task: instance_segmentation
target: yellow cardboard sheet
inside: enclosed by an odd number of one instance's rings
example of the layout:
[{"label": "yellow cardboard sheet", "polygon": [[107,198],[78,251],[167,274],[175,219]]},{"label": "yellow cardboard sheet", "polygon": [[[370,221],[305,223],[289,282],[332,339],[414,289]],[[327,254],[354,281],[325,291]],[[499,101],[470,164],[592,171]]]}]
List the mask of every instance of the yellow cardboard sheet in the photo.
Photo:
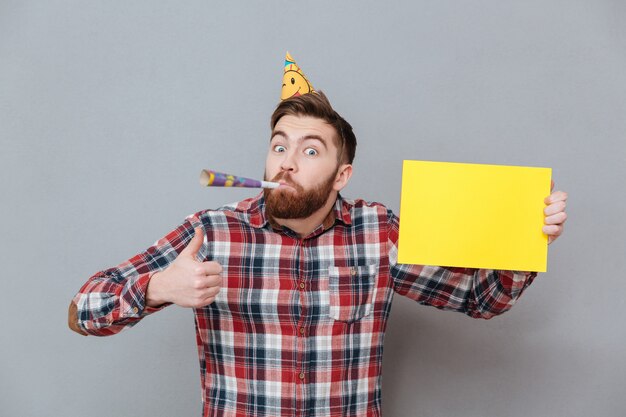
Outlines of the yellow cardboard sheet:
[{"label": "yellow cardboard sheet", "polygon": [[403,166],[398,253],[398,263],[492,269],[545,272],[547,268],[547,236],[541,231],[544,224],[544,198],[550,194],[551,168],[543,168],[404,160]]}]

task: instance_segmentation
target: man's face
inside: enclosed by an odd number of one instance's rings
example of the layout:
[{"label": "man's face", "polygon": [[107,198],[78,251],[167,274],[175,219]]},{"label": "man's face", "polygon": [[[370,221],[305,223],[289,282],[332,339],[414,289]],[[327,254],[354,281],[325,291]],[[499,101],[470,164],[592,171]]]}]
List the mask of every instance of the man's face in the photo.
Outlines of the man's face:
[{"label": "man's face", "polygon": [[339,191],[340,187],[335,181],[339,166],[337,159],[339,150],[333,138],[335,134],[334,128],[322,120],[314,117],[286,115],[280,119],[273,130],[266,162],[265,179],[282,183],[281,187],[271,190],[265,190],[266,207],[269,213],[276,218],[289,219],[307,218],[327,202],[333,191]]}]

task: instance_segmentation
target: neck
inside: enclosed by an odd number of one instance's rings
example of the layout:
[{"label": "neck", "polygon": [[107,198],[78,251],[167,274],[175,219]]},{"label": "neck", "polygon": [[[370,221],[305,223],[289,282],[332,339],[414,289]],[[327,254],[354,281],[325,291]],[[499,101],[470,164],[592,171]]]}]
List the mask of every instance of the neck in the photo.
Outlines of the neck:
[{"label": "neck", "polygon": [[324,205],[310,216],[306,218],[294,219],[287,219],[273,218],[274,221],[281,226],[287,227],[297,233],[300,238],[302,238],[308,235],[320,225],[322,224],[332,210],[337,198],[337,193],[332,193]]}]

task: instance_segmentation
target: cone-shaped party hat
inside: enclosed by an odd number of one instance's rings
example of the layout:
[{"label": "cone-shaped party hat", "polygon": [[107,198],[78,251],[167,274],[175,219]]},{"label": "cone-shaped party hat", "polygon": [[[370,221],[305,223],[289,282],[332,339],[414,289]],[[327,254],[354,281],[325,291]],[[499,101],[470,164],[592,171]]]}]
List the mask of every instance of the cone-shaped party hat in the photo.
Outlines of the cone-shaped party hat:
[{"label": "cone-shaped party hat", "polygon": [[281,100],[284,100],[288,98],[305,94],[310,93],[315,91],[310,83],[302,71],[295,62],[295,61],[288,52],[286,54],[283,79],[281,95]]}]

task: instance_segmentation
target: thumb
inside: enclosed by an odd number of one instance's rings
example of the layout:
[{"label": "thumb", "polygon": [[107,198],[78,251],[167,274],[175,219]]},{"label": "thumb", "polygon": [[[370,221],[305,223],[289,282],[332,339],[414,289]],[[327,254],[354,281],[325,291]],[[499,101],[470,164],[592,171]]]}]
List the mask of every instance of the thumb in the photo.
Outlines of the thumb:
[{"label": "thumb", "polygon": [[204,234],[201,227],[199,227],[194,229],[194,235],[187,245],[179,255],[183,255],[190,256],[195,259],[196,256],[203,243],[204,239]]}]

